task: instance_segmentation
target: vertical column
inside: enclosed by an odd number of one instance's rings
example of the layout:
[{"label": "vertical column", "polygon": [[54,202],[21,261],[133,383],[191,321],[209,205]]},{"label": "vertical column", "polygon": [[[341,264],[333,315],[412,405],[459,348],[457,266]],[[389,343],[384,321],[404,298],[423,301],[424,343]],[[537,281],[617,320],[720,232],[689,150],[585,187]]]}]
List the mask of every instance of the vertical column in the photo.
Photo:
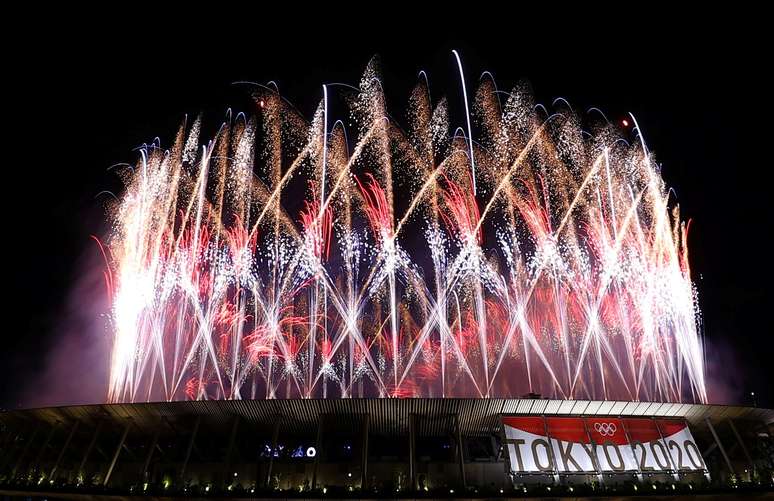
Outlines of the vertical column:
[{"label": "vertical column", "polygon": [[278,437],[279,433],[280,419],[276,418],[274,422],[272,437],[271,447],[268,466],[264,485],[267,489],[270,484],[273,466],[274,455],[277,448]]},{"label": "vertical column", "polygon": [[592,452],[591,457],[593,466],[595,470],[598,479],[600,483],[603,483],[603,475],[599,467],[599,463],[597,455],[597,449],[596,444],[592,441],[587,421],[585,417],[581,417],[587,437],[588,442]]},{"label": "vertical column", "polygon": [[744,453],[749,465],[750,471],[750,475],[749,480],[752,480],[755,472],[755,464],[732,419],[729,418],[728,421],[733,432],[736,438]]},{"label": "vertical column", "polygon": [[84,469],[93,448],[98,438],[103,424],[101,419],[97,424],[94,434],[89,444],[82,460],[77,471],[77,475],[85,481],[85,474]]},{"label": "vertical column", "polygon": [[230,473],[231,465],[232,461],[231,461],[239,424],[240,420],[240,416],[236,415],[234,419],[228,445],[224,463],[224,487],[233,484],[233,477]]},{"label": "vertical column", "polygon": [[625,418],[618,416],[620,420],[628,443],[632,451],[632,455],[634,459],[637,469],[637,477],[639,482],[642,482],[643,478],[643,474],[640,465],[640,463],[637,459],[636,452],[626,425]]},{"label": "vertical column", "polygon": [[552,441],[547,425],[546,416],[542,415],[541,417],[543,421],[544,425],[545,435],[547,439],[548,445],[548,452],[550,456],[549,460],[549,464],[553,465],[554,473],[554,483],[557,484],[559,483],[559,469],[556,460],[556,456],[554,452]]},{"label": "vertical column", "polygon": [[129,419],[125,425],[123,433],[114,453],[110,464],[106,474],[103,482],[103,486],[107,487],[118,458],[123,447],[131,425],[131,419]]},{"label": "vertical column", "polygon": [[734,469],[726,452],[723,446],[709,417],[704,419],[708,426],[713,437],[724,459],[729,471],[731,475],[735,475]]},{"label": "vertical column", "polygon": [[317,486],[317,480],[319,463],[323,448],[322,444],[323,436],[323,429],[325,417],[325,414],[320,414],[318,421],[318,426],[316,442],[316,451],[313,469],[312,486],[312,490],[315,490]]},{"label": "vertical column", "polygon": [[0,455],[0,471],[4,470],[6,466],[10,464],[14,456],[14,454],[19,448],[17,442],[17,438],[28,430],[24,426],[21,433],[18,428],[12,430],[8,430],[8,436],[6,442]]},{"label": "vertical column", "polygon": [[674,464],[668,445],[664,439],[664,437],[659,425],[655,418],[652,418],[658,432],[667,457],[668,463],[672,469],[673,473],[673,478],[678,481],[680,477],[678,466]]},{"label": "vertical column", "polygon": [[409,469],[410,491],[412,492],[416,490],[416,461],[415,457],[416,453],[416,423],[415,425],[416,418],[415,414],[409,414]]},{"label": "vertical column", "polygon": [[40,424],[37,424],[34,429],[30,440],[26,442],[21,454],[17,460],[10,476],[12,480],[15,479],[17,471],[20,467],[24,458],[25,458],[29,449],[31,445],[34,441],[40,428]]},{"label": "vertical column", "polygon": [[62,448],[50,473],[49,477],[50,481],[54,482],[56,472],[61,461],[68,448],[71,441],[79,426],[80,421],[75,421],[70,433],[67,438]]},{"label": "vertical column", "polygon": [[40,463],[42,459],[44,453],[60,424],[57,420],[56,422],[51,428],[43,444],[40,448],[33,463],[32,468],[37,472],[41,470],[41,466]]},{"label": "vertical column", "polygon": [[144,483],[147,479],[150,464],[159,440],[162,427],[160,422],[155,431],[152,439],[150,445],[148,452],[141,471],[141,476],[140,481]]},{"label": "vertical column", "polygon": [[201,415],[198,415],[196,419],[193,431],[187,447],[186,452],[185,458],[181,468],[180,479],[181,484],[185,484],[185,475],[191,453],[193,449],[195,440],[200,426],[201,420]]},{"label": "vertical column", "polygon": [[458,457],[460,472],[463,490],[467,491],[467,485],[465,468],[463,443],[462,439],[460,422],[458,414],[455,414],[455,421],[457,444]]},{"label": "vertical column", "polygon": [[368,462],[368,452],[369,454],[368,446],[369,436],[370,418],[370,414],[365,414],[363,420],[362,428],[361,449],[361,492],[368,488],[368,476],[367,472]]}]

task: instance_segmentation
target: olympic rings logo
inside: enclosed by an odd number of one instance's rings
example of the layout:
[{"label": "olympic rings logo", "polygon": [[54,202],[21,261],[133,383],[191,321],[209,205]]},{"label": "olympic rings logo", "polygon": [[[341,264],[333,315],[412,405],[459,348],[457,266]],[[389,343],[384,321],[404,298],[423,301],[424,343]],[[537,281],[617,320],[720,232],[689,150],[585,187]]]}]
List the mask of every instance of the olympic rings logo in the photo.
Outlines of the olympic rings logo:
[{"label": "olympic rings logo", "polygon": [[600,435],[605,436],[612,436],[617,432],[617,427],[615,423],[602,423],[598,422],[594,424],[594,428]]}]

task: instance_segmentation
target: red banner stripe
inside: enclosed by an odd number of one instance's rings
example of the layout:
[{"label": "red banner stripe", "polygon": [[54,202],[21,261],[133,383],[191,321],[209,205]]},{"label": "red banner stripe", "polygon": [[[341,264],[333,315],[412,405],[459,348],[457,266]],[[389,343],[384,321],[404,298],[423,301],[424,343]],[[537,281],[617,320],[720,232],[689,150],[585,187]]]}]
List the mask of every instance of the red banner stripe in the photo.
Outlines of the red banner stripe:
[{"label": "red banner stripe", "polygon": [[546,422],[548,427],[549,435],[553,438],[567,442],[588,443],[588,437],[584,423],[582,418],[547,417]]},{"label": "red banner stripe", "polygon": [[624,425],[626,426],[631,441],[638,441],[644,443],[659,440],[660,436],[659,431],[653,419],[643,418],[624,418]]},{"label": "red banner stripe", "polygon": [[545,436],[545,425],[542,417],[536,417],[526,416],[524,417],[509,417],[503,418],[504,424],[536,435]]},{"label": "red banner stripe", "polygon": [[628,444],[626,433],[621,419],[605,417],[606,418],[586,418],[588,429],[593,442],[597,444],[602,444],[610,442],[619,446]]},{"label": "red banner stripe", "polygon": [[668,419],[657,419],[656,422],[663,436],[666,437],[676,434],[685,429],[687,425],[684,420]]}]

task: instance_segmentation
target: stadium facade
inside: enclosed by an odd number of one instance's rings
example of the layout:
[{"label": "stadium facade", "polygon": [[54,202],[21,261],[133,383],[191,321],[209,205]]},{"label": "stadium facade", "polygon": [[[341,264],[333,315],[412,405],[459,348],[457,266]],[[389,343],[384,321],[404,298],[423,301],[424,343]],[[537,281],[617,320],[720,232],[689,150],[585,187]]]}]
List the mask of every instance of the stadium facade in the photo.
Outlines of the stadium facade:
[{"label": "stadium facade", "polygon": [[190,496],[398,497],[523,496],[536,494],[631,493],[648,489],[668,495],[708,489],[771,488],[774,473],[774,409],[677,403],[525,399],[360,399],[205,401],[74,406],[11,411],[0,414],[0,492],[6,495],[25,494],[85,496],[119,495]]}]

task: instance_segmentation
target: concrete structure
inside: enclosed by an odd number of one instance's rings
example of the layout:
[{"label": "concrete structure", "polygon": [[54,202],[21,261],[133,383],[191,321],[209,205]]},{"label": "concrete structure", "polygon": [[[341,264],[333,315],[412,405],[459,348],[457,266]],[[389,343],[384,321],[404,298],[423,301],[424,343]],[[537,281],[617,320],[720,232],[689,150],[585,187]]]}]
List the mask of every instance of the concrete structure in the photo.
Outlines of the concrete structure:
[{"label": "concrete structure", "polygon": [[[685,417],[705,460],[711,482],[716,488],[751,482],[770,483],[774,456],[774,409],[693,404],[539,399],[357,399],[210,401],[74,406],[13,411],[0,414],[0,491],[105,494],[261,495],[332,496],[402,496],[443,494],[447,496],[522,493],[523,484],[509,475],[502,433],[502,415],[570,416]],[[574,489],[593,489],[621,485],[652,487],[652,481],[669,486],[679,474],[643,479],[599,474],[597,480]],[[539,489],[569,490],[573,484],[558,475],[540,482]]]}]

